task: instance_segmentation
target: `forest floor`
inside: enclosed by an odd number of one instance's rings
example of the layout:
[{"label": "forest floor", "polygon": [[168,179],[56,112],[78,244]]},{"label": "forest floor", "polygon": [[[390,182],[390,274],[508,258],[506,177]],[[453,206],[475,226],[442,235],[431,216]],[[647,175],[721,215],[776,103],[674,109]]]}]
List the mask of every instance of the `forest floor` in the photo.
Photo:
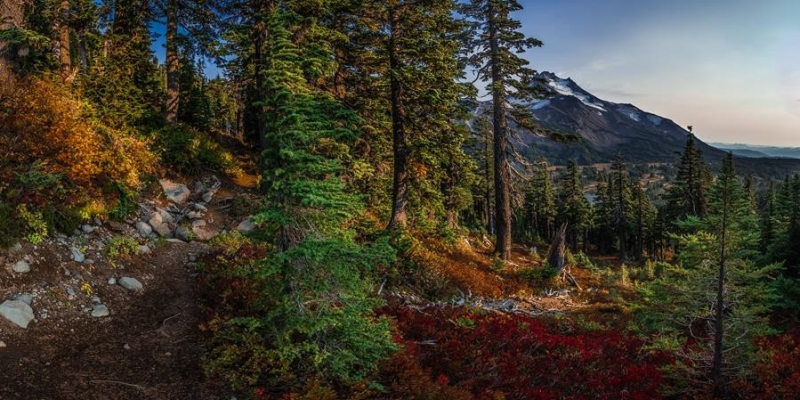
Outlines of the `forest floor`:
[{"label": "forest floor", "polygon": [[[201,363],[203,353],[203,333],[198,329],[204,319],[200,309],[194,261],[210,250],[210,245],[199,241],[186,242],[142,237],[136,230],[134,219],[123,223],[108,222],[91,225],[69,237],[60,235],[36,245],[26,242],[0,254],[0,288],[0,302],[26,293],[36,317],[25,330],[0,317],[0,399],[222,399],[204,379]],[[209,231],[232,231],[242,220],[230,209],[232,199],[249,196],[250,189],[225,180],[203,215]],[[114,238],[132,237],[140,244],[149,245],[149,252],[113,258],[105,250]],[[130,277],[142,282],[142,290],[129,290],[115,283],[122,277]],[[150,205],[167,207],[166,201],[156,187],[139,200],[155,199]],[[30,273],[13,272],[12,267],[20,259],[30,264]],[[84,251],[86,259],[80,263],[74,260],[70,251],[73,246]],[[93,317],[92,312],[102,303],[109,311],[109,316]]]}]

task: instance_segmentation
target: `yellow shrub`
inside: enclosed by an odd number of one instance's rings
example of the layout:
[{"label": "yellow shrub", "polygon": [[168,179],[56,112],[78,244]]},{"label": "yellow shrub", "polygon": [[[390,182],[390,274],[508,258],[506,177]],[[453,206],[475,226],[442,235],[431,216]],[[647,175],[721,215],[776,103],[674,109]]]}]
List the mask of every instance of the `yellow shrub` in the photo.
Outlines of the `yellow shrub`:
[{"label": "yellow shrub", "polygon": [[47,78],[27,78],[0,87],[0,150],[0,176],[10,178],[17,172],[37,162],[44,166],[44,172],[62,177],[62,184],[73,203],[92,198],[102,193],[103,188],[116,187],[134,191],[140,184],[142,175],[153,171],[155,160],[144,141],[124,133],[108,129],[90,118],[90,108],[73,93],[68,86]]}]

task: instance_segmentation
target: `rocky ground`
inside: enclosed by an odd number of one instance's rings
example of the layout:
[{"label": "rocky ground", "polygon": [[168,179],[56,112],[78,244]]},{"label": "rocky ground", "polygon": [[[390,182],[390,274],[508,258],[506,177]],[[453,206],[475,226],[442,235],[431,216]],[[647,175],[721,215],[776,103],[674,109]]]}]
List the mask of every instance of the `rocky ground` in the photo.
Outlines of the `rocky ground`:
[{"label": "rocky ground", "polygon": [[7,250],[0,250],[0,379],[0,399],[220,399],[203,379],[201,368],[202,344],[199,328],[201,320],[195,281],[195,261],[210,249],[207,241],[223,231],[252,229],[252,225],[237,205],[248,204],[249,193],[231,183],[225,186],[217,177],[210,176],[187,185],[164,179],[140,199],[138,215],[123,222],[94,220],[69,235],[60,234],[37,244],[22,242]]}]

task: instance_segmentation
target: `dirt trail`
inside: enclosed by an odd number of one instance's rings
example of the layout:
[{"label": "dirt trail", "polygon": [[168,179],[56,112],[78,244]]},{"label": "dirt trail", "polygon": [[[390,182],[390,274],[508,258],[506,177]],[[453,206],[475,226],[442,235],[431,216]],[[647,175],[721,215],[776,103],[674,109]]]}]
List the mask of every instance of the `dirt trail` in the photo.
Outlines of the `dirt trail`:
[{"label": "dirt trail", "polygon": [[[127,257],[116,262],[99,260],[94,264],[80,264],[70,260],[68,246],[73,238],[52,239],[36,247],[27,242],[16,252],[0,253],[0,265],[8,266],[24,256],[31,261],[31,273],[21,274],[0,270],[0,303],[20,293],[36,293],[32,304],[36,319],[24,330],[0,318],[0,340],[6,344],[0,350],[0,396],[2,400],[113,399],[225,399],[205,382],[201,367],[203,354],[200,310],[194,260],[211,249],[203,242],[177,243],[151,240],[152,253]],[[230,201],[247,190],[227,181],[208,205],[207,227],[219,231],[233,229],[241,217],[231,215]],[[129,222],[120,233],[119,225],[106,223],[90,235],[89,245],[113,237],[134,235]],[[109,277],[133,276],[143,283],[143,291],[130,291],[117,284],[107,282]],[[101,300],[111,312],[108,317],[94,318],[89,313],[93,300]],[[92,293],[81,293],[80,282],[91,282]],[[65,288],[73,288],[76,293],[68,297]]]}]

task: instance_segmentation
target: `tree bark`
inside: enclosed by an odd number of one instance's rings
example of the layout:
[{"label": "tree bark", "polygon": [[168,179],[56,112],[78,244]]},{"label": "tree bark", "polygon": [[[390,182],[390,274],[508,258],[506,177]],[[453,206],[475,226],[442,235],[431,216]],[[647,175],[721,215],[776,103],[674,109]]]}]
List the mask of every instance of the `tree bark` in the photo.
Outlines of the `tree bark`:
[{"label": "tree bark", "polygon": [[406,225],[407,221],[408,189],[409,184],[410,152],[407,141],[407,133],[405,128],[406,116],[406,111],[404,103],[404,87],[396,73],[401,65],[399,50],[396,39],[401,35],[400,28],[399,14],[395,8],[389,8],[390,27],[389,48],[389,61],[391,116],[392,121],[394,165],[392,199],[392,214],[386,230],[391,230],[398,226],[402,227]]},{"label": "tree bark", "polygon": [[69,0],[61,0],[59,10],[60,19],[58,28],[59,36],[59,56],[60,72],[61,76],[65,81],[68,80],[72,71],[70,37],[70,28],[69,24],[70,14],[70,5]]},{"label": "tree bark", "polygon": [[167,123],[174,124],[178,122],[179,102],[179,76],[179,63],[177,37],[178,35],[178,7],[177,0],[168,0],[167,5],[166,53],[167,71],[166,70],[167,88],[167,92],[165,108],[165,119]]},{"label": "tree bark", "polygon": [[498,33],[499,29],[496,25],[494,8],[490,5],[487,10],[488,16],[488,27],[491,57],[491,73],[493,108],[494,154],[495,209],[496,211],[495,222],[496,240],[495,251],[502,260],[510,260],[512,242],[511,235],[511,218],[510,185],[511,176],[510,167],[507,158],[507,121],[505,111],[505,82],[502,76]]},{"label": "tree bark", "polygon": [[[25,2],[22,0],[0,0],[0,30],[22,27],[24,22],[24,8]],[[0,41],[0,78],[10,77],[12,71],[16,61],[16,55],[10,53],[5,42]]]}]

